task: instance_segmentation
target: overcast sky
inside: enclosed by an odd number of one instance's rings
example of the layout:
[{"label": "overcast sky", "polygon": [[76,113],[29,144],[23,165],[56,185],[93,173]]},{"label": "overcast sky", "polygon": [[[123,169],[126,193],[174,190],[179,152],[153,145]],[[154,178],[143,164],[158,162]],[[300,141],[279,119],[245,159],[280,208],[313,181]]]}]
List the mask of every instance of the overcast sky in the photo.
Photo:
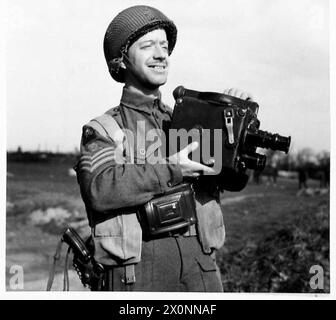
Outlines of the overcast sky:
[{"label": "overcast sky", "polygon": [[260,106],[259,117],[261,121],[261,129],[284,135],[291,135],[293,152],[308,146],[317,152],[330,149],[329,72],[329,9],[327,0],[215,0],[162,1],[94,0],[11,0],[8,4],[7,63],[7,149],[14,150],[20,145],[24,150],[48,149],[54,151],[70,151],[79,146],[82,125],[119,103],[122,86],[111,79],[105,63],[102,46],[105,31],[112,18],[123,9],[133,4],[146,4],[155,6],[175,22],[178,28],[177,44],[171,58],[171,69],[167,84],[162,88],[163,100],[173,107],[174,101],[171,93],[176,86],[181,85],[194,90],[220,92],[229,87],[238,87],[251,93]]}]

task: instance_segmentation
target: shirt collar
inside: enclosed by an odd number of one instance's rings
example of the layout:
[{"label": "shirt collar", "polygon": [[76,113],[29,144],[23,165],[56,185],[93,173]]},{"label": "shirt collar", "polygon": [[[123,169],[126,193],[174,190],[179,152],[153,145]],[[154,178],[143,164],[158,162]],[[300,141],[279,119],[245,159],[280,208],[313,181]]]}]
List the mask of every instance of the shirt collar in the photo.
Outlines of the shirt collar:
[{"label": "shirt collar", "polygon": [[158,108],[165,113],[167,110],[164,104],[162,103],[161,98],[161,92],[159,92],[159,97],[154,99],[154,98],[146,96],[140,93],[132,91],[128,87],[124,86],[123,89],[121,100],[121,104],[126,107],[150,114],[152,113],[153,109]]}]

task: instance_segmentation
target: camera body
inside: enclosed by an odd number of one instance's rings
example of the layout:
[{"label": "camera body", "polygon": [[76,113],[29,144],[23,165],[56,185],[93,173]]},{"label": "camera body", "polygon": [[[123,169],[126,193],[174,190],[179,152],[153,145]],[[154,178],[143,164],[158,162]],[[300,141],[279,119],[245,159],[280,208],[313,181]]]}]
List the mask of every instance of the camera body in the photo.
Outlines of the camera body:
[{"label": "camera body", "polygon": [[[202,177],[203,182],[214,182],[221,190],[240,191],[245,187],[248,180],[247,169],[262,171],[266,164],[266,156],[256,152],[258,147],[282,151],[288,153],[291,137],[286,137],[260,130],[260,122],[257,117],[259,108],[257,103],[223,94],[212,92],[200,92],[179,86],[174,91],[175,104],[170,129],[184,129],[189,133],[188,140],[184,139],[183,143],[169,143],[170,149],[168,153],[172,154],[179,151],[192,141],[200,141],[200,147],[197,151],[199,163],[208,164],[213,158],[217,164],[220,160],[220,168],[215,175]],[[191,160],[198,159],[191,154]]]}]

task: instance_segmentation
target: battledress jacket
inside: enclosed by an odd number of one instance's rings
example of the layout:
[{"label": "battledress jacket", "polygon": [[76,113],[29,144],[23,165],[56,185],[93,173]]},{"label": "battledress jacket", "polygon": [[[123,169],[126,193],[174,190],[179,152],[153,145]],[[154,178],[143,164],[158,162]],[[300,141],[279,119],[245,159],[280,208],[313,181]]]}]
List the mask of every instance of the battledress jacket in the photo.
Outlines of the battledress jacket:
[{"label": "battledress jacket", "polygon": [[[127,134],[121,139],[111,138],[105,129],[93,120],[83,127],[79,161],[77,165],[77,177],[83,200],[85,204],[95,246],[95,259],[102,264],[111,265],[118,265],[136,263],[141,260],[142,231],[136,214],[137,208],[155,197],[163,194],[170,189],[183,181],[182,173],[178,164],[156,164],[148,163],[147,158],[149,154],[153,152],[153,142],[146,138],[146,134],[153,129],[161,130],[170,122],[172,113],[170,109],[158,99],[149,98],[124,86],[120,105],[107,111],[106,114],[114,118],[121,129],[133,134],[132,139],[133,155],[131,160],[129,152],[129,138]],[[196,188],[195,196],[196,200],[197,224],[195,230],[205,253],[211,253],[223,245],[225,236],[223,217],[219,201],[219,193],[207,190],[207,186],[203,188]]]}]

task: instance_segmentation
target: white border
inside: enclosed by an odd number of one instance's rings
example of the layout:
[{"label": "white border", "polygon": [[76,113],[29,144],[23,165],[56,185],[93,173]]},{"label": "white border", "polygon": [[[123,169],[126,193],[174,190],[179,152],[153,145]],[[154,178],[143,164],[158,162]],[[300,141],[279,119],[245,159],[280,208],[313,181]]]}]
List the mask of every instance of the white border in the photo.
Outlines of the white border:
[{"label": "white border", "polygon": [[[330,243],[331,247],[330,266],[330,282],[331,294],[299,294],[277,293],[182,293],[175,292],[169,293],[123,292],[46,292],[42,291],[38,292],[7,292],[5,285],[5,245],[6,217],[4,207],[1,208],[0,224],[1,224],[1,249],[0,272],[2,272],[0,283],[0,298],[6,300],[18,299],[19,300],[50,300],[59,299],[82,300],[180,300],[223,300],[314,300],[318,299],[325,300],[331,300],[335,299],[335,294],[336,280],[332,270],[335,270],[335,252],[334,247],[336,242],[335,231],[335,218],[333,214],[335,207],[335,180],[333,179],[336,175],[335,160],[335,148],[333,147],[335,143],[335,128],[334,124],[336,120],[335,109],[335,88],[336,84],[335,77],[335,51],[336,27],[335,20],[336,6],[335,1],[329,1],[330,7],[329,13],[330,23],[329,34],[330,44],[330,90],[331,94],[330,98],[331,140],[331,171],[330,208]],[[7,0],[2,0],[0,10],[4,17],[1,17],[1,54],[1,70],[5,70],[6,64],[4,53],[6,46],[6,33],[7,25],[6,21],[7,5]],[[1,107],[0,125],[1,129],[0,138],[0,143],[2,149],[6,144],[6,115],[5,108]],[[0,72],[1,97],[0,106],[6,106],[6,81],[5,72]],[[2,168],[6,168],[6,157],[4,157],[5,152],[1,152],[0,164]],[[1,192],[1,203],[5,203],[6,199],[6,192]],[[6,177],[3,170],[1,170],[0,182],[6,181]],[[1,190],[6,190],[3,185],[1,185]]]}]

